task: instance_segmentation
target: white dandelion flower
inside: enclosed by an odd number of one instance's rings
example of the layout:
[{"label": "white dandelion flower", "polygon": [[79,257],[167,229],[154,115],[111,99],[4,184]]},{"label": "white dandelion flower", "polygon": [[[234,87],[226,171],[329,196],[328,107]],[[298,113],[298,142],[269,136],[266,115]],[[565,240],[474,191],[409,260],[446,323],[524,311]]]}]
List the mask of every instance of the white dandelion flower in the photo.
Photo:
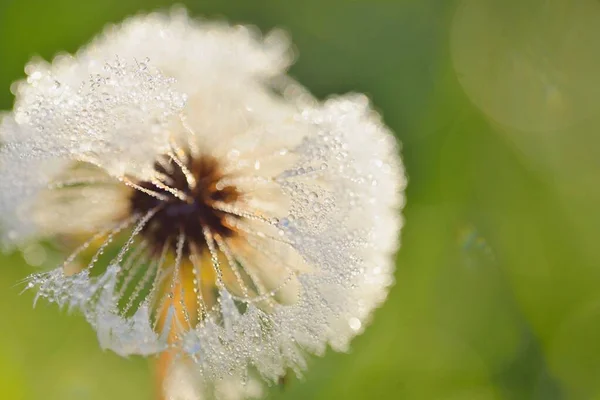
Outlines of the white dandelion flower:
[{"label": "white dandelion flower", "polygon": [[50,63],[37,60],[26,66],[27,79],[15,85],[16,100],[13,112],[4,116],[0,130],[4,144],[0,151],[0,223],[3,228],[3,244],[8,247],[42,239],[55,239],[66,245],[81,241],[57,269],[32,276],[27,283],[40,297],[82,314],[96,330],[101,346],[122,355],[168,354],[170,378],[164,380],[168,399],[192,399],[199,395],[227,399],[260,396],[259,378],[275,382],[289,370],[302,371],[306,353],[322,354],[327,345],[343,351],[351,338],[362,331],[371,311],[383,301],[393,280],[393,255],[397,249],[405,180],[394,138],[362,95],[348,95],[319,102],[285,75],[292,58],[286,37],[279,32],[263,37],[248,28],[192,20],[180,12],[135,17],[110,28],[75,55],[60,55]]}]

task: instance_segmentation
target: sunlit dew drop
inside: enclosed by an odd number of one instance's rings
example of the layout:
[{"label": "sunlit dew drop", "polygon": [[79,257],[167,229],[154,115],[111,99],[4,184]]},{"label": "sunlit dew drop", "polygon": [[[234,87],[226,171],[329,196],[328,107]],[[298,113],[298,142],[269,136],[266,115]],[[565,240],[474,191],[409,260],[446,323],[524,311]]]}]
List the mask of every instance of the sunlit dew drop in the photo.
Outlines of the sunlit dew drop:
[{"label": "sunlit dew drop", "polygon": [[358,318],[352,317],[354,318],[350,318],[348,322],[351,329],[356,332],[359,331],[362,325],[360,320]]},{"label": "sunlit dew drop", "polygon": [[595,44],[600,36],[600,2],[593,0],[583,0],[575,2],[560,0],[534,0],[530,1],[512,0],[499,2],[494,0],[461,0],[454,18],[451,33],[451,52],[457,78],[472,102],[494,121],[521,131],[540,132],[556,130],[571,126],[595,114],[600,104],[596,101],[600,92],[600,49]]}]

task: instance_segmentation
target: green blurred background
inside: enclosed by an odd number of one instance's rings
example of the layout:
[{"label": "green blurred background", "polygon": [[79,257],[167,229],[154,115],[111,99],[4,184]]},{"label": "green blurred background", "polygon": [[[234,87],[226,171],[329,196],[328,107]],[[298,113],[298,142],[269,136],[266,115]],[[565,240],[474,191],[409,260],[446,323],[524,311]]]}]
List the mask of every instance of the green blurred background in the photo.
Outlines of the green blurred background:
[{"label": "green blurred background", "polygon": [[[289,31],[300,55],[290,73],[320,97],[350,91],[366,92],[403,144],[403,157],[409,177],[402,249],[398,255],[397,284],[365,333],[354,341],[350,354],[329,353],[323,358],[314,358],[304,378],[269,390],[271,399],[600,399],[600,204],[600,136],[600,3],[596,0],[506,0],[202,1],[185,2],[192,14],[257,25],[264,31],[277,26]],[[15,283],[36,269],[43,251],[36,247],[0,259],[0,399],[153,399],[152,363],[140,358],[124,359],[99,349],[93,330],[79,317],[66,315],[46,303],[32,309],[32,293],[20,295]],[[9,109],[13,103],[8,86],[23,75],[23,65],[34,54],[48,59],[58,51],[74,51],[107,24],[137,12],[170,6],[169,0],[0,0],[0,109]]]}]

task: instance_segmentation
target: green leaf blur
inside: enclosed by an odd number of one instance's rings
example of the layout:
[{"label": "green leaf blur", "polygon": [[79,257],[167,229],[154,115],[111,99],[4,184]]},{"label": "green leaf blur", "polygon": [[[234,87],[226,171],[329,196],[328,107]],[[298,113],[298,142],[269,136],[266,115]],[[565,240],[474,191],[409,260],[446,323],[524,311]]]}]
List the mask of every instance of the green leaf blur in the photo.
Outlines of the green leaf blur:
[{"label": "green leaf blur", "polygon": [[[365,334],[355,340],[349,354],[328,353],[324,358],[313,358],[304,377],[269,389],[271,399],[483,399],[600,399],[600,247],[596,241],[600,236],[600,111],[600,2],[593,0],[378,0],[184,1],[192,14],[253,24],[265,30],[280,26],[290,32],[299,56],[290,73],[319,97],[351,91],[366,92],[403,144],[402,153],[409,177],[401,251],[398,255],[397,283]],[[20,294],[18,282],[34,270],[19,254],[0,257],[0,398],[17,400],[124,399],[153,399],[152,363],[140,358],[124,359],[99,349],[93,330],[78,316],[70,316],[43,302],[32,309],[33,293]],[[49,60],[58,51],[74,51],[109,22],[117,22],[129,14],[171,6],[167,0],[0,0],[0,109],[11,109],[10,83],[24,76],[23,65],[35,54]]]}]

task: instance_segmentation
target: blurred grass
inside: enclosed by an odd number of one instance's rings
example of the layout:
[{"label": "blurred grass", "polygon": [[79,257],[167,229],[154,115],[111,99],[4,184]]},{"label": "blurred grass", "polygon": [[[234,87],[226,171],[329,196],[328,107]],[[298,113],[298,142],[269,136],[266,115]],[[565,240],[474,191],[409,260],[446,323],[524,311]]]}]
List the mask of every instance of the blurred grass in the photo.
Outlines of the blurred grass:
[{"label": "blurred grass", "polygon": [[[300,55],[291,73],[319,96],[350,91],[366,91],[403,144],[403,157],[410,177],[402,249],[398,257],[397,283],[365,334],[354,341],[350,354],[332,354],[314,360],[302,381],[293,380],[285,390],[275,386],[270,392],[271,399],[587,399],[600,398],[600,329],[599,260],[600,192],[598,188],[600,120],[597,73],[600,5],[597,1],[485,0],[223,1],[186,1],[192,14],[254,24],[265,30],[278,26],[289,31]],[[152,399],[151,366],[141,358],[123,359],[99,349],[93,332],[80,318],[68,316],[45,303],[32,310],[32,294],[20,295],[15,283],[33,270],[17,255],[0,258],[0,332],[0,397],[8,399]],[[169,1],[151,0],[88,1],[0,0],[0,109],[11,108],[10,83],[23,76],[23,64],[34,54],[47,59],[60,50],[74,51],[105,25],[141,10],[167,6]]]}]

